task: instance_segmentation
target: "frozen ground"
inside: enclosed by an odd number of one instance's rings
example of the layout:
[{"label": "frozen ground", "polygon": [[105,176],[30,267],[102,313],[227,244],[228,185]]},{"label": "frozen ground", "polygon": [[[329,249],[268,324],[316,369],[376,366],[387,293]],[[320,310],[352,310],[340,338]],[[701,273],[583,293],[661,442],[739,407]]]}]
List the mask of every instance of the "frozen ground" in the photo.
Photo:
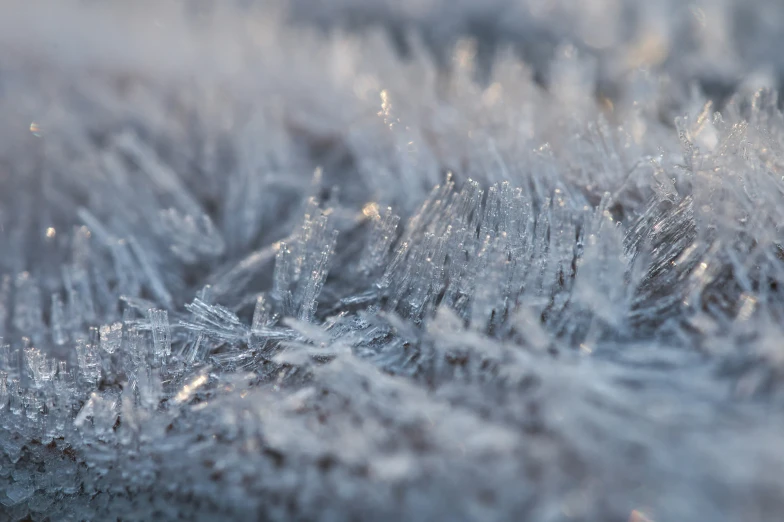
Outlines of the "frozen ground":
[{"label": "frozen ground", "polygon": [[0,0],[0,520],[136,520],[763,521],[784,519],[784,322],[784,121],[774,89],[781,82],[784,9],[778,1],[355,0],[267,2],[121,2]]}]

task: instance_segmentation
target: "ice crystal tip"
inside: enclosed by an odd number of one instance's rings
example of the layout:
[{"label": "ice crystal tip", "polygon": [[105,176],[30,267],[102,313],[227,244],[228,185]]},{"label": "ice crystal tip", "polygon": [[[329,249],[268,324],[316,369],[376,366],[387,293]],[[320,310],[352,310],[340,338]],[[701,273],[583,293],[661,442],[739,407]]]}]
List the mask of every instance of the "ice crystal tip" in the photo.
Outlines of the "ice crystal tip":
[{"label": "ice crystal tip", "polygon": [[163,358],[168,357],[171,353],[171,334],[168,316],[168,311],[159,309],[149,309],[148,314],[153,340],[153,349],[154,353],[157,358]]},{"label": "ice crystal tip", "polygon": [[101,372],[100,358],[95,348],[88,340],[85,336],[80,336],[76,341],[76,352],[79,370],[81,375],[86,382],[94,385],[99,379]]},{"label": "ice crystal tip", "polygon": [[122,342],[122,322],[116,322],[110,325],[103,325],[100,329],[100,340],[101,348],[109,354],[113,354],[119,349]]}]

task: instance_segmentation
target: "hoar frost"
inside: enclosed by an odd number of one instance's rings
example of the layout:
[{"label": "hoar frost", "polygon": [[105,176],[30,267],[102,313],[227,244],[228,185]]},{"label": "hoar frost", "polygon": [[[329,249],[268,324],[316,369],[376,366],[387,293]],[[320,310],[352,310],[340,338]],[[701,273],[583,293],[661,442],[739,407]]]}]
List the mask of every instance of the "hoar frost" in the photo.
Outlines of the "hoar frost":
[{"label": "hoar frost", "polygon": [[[775,92],[758,88],[779,64],[763,50],[777,47],[782,8],[774,2],[592,2],[579,5],[554,2],[342,2],[326,7],[295,0],[280,10],[263,5],[151,3],[97,7],[69,1],[51,7],[56,28],[19,2],[0,21],[0,496],[1,520],[747,520],[776,520],[784,517],[784,456],[780,450],[782,385],[784,166],[784,119]],[[389,30],[341,33],[329,24],[383,20]],[[521,54],[490,44],[514,43]]]}]

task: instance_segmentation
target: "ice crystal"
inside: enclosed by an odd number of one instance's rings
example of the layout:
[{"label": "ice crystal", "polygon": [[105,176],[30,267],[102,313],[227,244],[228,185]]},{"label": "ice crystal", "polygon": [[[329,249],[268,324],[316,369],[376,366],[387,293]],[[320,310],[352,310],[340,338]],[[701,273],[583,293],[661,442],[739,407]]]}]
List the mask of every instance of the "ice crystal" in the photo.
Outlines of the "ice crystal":
[{"label": "ice crystal", "polygon": [[100,336],[101,348],[109,354],[112,354],[119,349],[122,341],[122,322],[117,322],[110,325],[105,325],[100,327]]},{"label": "ice crystal", "polygon": [[780,33],[784,10],[769,0],[680,2],[446,1],[145,2],[102,6],[68,0],[48,6],[47,18],[21,1],[0,16],[0,472],[0,520],[777,520],[783,517],[784,460],[781,456],[784,289],[784,114],[770,83],[781,76]]},{"label": "ice crystal", "polygon": [[158,309],[152,309],[148,312],[153,341],[153,353],[156,358],[161,359],[169,356],[171,352],[171,334],[167,311]]},{"label": "ice crystal", "polygon": [[96,385],[99,378],[101,370],[100,365],[100,359],[94,345],[85,337],[81,337],[76,340],[76,346],[75,346],[79,369],[84,380],[93,385]]}]

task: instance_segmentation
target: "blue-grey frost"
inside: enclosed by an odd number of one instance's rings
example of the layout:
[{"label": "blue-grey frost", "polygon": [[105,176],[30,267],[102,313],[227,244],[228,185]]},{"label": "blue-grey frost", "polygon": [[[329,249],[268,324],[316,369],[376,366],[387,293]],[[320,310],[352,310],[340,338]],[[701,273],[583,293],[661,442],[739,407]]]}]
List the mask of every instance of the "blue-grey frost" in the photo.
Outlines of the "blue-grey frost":
[{"label": "blue-grey frost", "polygon": [[784,120],[774,88],[783,75],[779,55],[784,9],[774,1],[457,1],[213,2],[55,2],[43,13],[29,2],[6,0],[0,18],[0,520],[141,520],[760,521],[784,519],[784,347]]}]

